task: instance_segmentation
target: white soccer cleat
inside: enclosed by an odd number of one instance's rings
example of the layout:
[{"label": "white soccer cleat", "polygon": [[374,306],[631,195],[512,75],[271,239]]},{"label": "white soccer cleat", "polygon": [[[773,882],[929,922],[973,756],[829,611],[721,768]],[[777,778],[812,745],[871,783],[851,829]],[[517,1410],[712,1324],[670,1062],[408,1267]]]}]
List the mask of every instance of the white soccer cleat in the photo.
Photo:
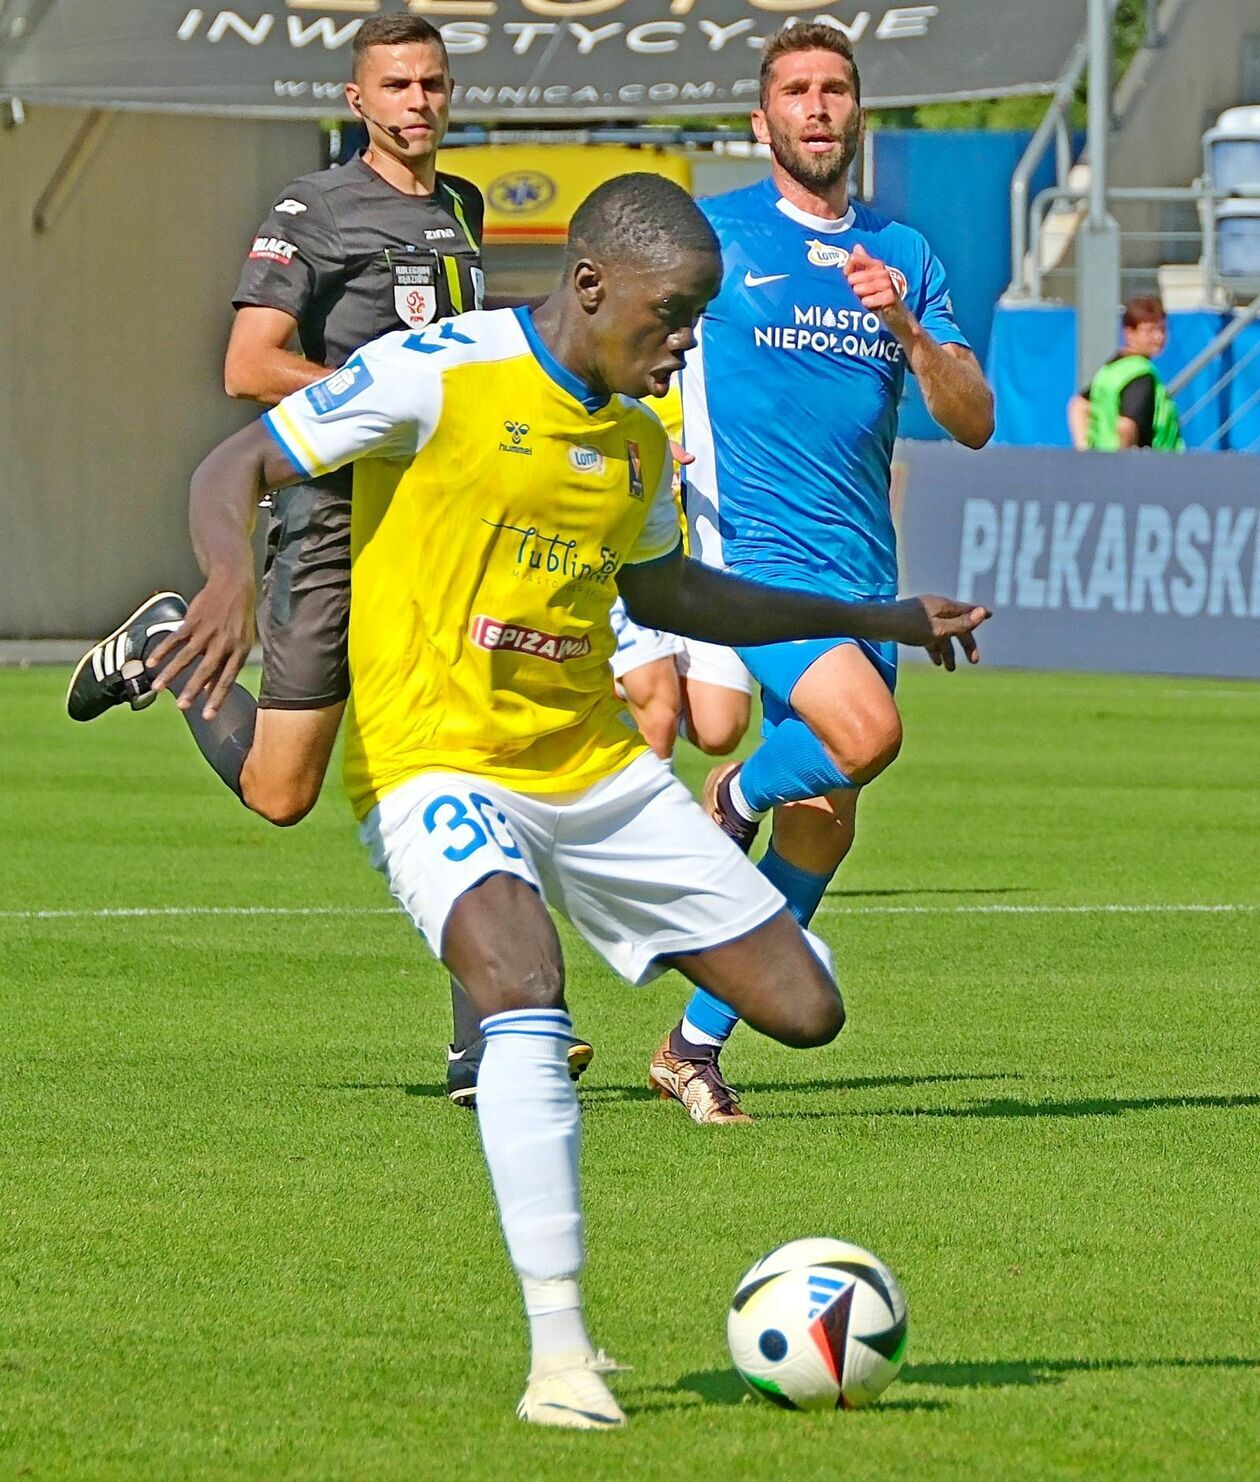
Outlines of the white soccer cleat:
[{"label": "white soccer cleat", "polygon": [[603,1430],[625,1426],[626,1417],[605,1383],[603,1375],[621,1367],[606,1358],[602,1350],[594,1357],[574,1355],[574,1363],[532,1375],[517,1409],[518,1418],[534,1424],[577,1429]]}]

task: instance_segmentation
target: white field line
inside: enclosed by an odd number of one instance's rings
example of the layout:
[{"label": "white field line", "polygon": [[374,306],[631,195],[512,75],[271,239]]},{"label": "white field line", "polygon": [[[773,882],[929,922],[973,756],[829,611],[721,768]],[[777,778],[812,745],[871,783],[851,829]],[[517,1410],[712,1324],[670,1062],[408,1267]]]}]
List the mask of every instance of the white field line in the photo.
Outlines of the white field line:
[{"label": "white field line", "polygon": [[1260,906],[1246,903],[1164,903],[1130,904],[1110,903],[1058,905],[1052,904],[984,904],[880,906],[846,908],[842,899],[824,898],[821,906],[850,915],[1031,915],[1120,914],[1125,915],[1158,914],[1248,913],[1260,910]]},{"label": "white field line", "polygon": [[[851,916],[1032,915],[1081,915],[1208,914],[1255,913],[1260,905],[1247,903],[1047,904],[980,904],[847,906],[842,899],[824,899],[823,907]],[[306,907],[237,906],[174,906],[132,908],[0,910],[0,920],[14,921],[132,919],[192,917],[326,917],[401,916],[399,907],[310,906]]]}]

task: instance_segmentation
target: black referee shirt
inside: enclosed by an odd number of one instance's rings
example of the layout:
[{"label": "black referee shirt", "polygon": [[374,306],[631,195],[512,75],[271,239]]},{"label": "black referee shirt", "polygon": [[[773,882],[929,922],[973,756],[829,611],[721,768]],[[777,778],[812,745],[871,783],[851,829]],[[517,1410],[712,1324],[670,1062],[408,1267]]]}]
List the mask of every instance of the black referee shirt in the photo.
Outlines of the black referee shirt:
[{"label": "black referee shirt", "polygon": [[302,352],[313,361],[336,369],[368,341],[403,327],[419,328],[433,320],[481,307],[484,291],[480,254],[484,207],[480,192],[471,182],[439,172],[432,196],[414,196],[395,189],[358,157],[346,165],[301,177],[285,188],[254,238],[233,299],[234,305],[271,307],[290,313],[297,321]]}]

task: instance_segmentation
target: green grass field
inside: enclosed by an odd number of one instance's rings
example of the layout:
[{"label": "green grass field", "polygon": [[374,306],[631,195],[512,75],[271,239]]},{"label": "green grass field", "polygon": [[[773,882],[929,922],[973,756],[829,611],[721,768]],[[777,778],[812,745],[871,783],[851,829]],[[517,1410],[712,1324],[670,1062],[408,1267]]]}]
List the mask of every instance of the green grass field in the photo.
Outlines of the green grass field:
[{"label": "green grass field", "polygon": [[[850,1025],[827,1050],[791,1053],[742,1030],[727,1059],[756,1127],[703,1131],[645,1091],[645,1061],[684,1000],[678,977],[633,991],[567,934],[572,1009],[599,1055],[583,1086],[589,1313],[595,1338],[634,1370],[614,1381],[632,1423],[612,1436],[535,1432],[513,1419],[527,1357],[517,1289],[501,1245],[473,1119],[444,1100],[445,980],[367,865],[336,786],[300,829],[276,832],[242,811],[203,767],[171,706],[75,728],[61,713],[62,671],[0,672],[0,1478],[599,1479],[609,1478],[1215,1479],[1256,1477],[1260,1452],[1260,1026],[1260,686],[977,672],[950,678],[915,667],[902,685],[909,741],[898,765],[865,799],[860,844],[818,919],[841,965]],[[835,1234],[874,1248],[897,1271],[911,1306],[910,1356],[901,1378],[870,1411],[804,1417],[744,1399],[725,1357],[724,1310],[736,1277],[767,1248],[802,1234]]]}]

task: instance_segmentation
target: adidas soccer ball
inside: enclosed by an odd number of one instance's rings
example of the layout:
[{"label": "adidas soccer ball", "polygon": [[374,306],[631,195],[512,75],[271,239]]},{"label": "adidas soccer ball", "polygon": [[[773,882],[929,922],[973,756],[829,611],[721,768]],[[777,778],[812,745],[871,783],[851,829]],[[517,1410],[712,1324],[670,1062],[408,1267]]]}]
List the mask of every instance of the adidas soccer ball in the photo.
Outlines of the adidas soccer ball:
[{"label": "adidas soccer ball", "polygon": [[892,1272],[871,1253],[855,1245],[831,1238],[810,1238],[784,1244],[760,1260],[740,1279],[728,1313],[727,1338],[735,1368],[754,1393],[784,1408],[809,1410],[863,1407],[875,1399],[895,1379],[904,1361],[909,1332],[906,1303]]}]

